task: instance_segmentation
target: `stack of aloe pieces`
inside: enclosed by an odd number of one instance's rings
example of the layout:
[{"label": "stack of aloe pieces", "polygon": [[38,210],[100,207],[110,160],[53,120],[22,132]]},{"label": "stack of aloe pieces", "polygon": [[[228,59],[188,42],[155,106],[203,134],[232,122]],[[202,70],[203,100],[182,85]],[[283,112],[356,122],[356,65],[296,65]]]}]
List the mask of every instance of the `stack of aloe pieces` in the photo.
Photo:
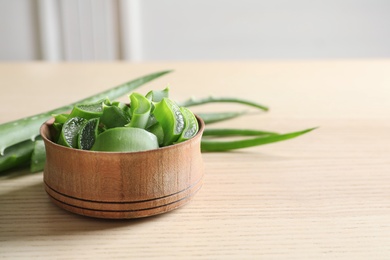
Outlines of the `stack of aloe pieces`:
[{"label": "stack of aloe pieces", "polygon": [[[114,100],[159,77],[160,77],[172,71],[162,71],[147,75],[125,83],[108,90],[60,108],[36,115],[9,122],[0,125],[0,172],[22,167],[30,166],[30,172],[35,172],[43,170],[45,159],[45,152],[43,143],[39,135],[39,128],[44,122],[54,116],[56,116],[57,123],[62,124],[69,118],[62,113],[70,111],[75,107],[98,102],[102,100]],[[202,139],[201,146],[202,151],[225,151],[255,146],[291,139],[306,133],[314,129],[314,128],[296,132],[281,134],[267,131],[248,129],[214,129],[207,127],[212,123],[237,117],[245,114],[241,112],[229,112],[227,113],[220,113],[198,114],[205,122],[206,126]],[[215,102],[231,102],[253,107],[267,112],[268,108],[264,106],[251,101],[234,98],[218,97],[220,98],[209,97],[200,99],[190,99],[181,103],[176,103],[180,107],[188,107]],[[239,136],[245,139],[222,140],[218,137],[237,137]],[[164,145],[169,145],[168,141],[160,138],[162,140],[157,140],[159,146]],[[156,95],[155,100],[158,99],[159,92],[153,92],[149,95]],[[62,140],[63,144],[70,146],[69,140]],[[154,129],[153,131],[161,131],[161,129]],[[137,100],[136,94],[133,100]],[[118,103],[118,108],[122,105]]]},{"label": "stack of aloe pieces", "polygon": [[196,135],[199,127],[198,122],[194,114],[187,107],[179,107],[174,101],[169,98],[169,88],[159,91],[151,91],[145,96],[135,92],[128,96],[130,100],[129,104],[117,101],[111,102],[108,98],[92,103],[76,105],[69,114],[60,114],[54,116],[55,120],[53,124],[55,136],[53,138],[58,144],[72,148],[85,150],[115,152],[132,152],[150,150],[179,143],[190,139]]}]

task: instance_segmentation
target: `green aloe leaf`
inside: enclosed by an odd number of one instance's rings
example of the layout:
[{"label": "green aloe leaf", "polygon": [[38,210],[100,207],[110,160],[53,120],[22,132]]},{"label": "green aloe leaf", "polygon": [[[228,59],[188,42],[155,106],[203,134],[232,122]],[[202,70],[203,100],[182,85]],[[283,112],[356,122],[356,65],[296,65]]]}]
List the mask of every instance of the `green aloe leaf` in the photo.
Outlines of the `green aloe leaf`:
[{"label": "green aloe leaf", "polygon": [[181,112],[179,106],[175,102],[168,98],[163,98],[161,102],[157,103],[153,112],[155,117],[159,123],[162,127],[164,132],[164,137],[163,146],[171,145],[179,138],[184,129],[184,118]]},{"label": "green aloe leaf", "polygon": [[122,109],[116,106],[108,105],[104,105],[103,112],[101,117],[100,118],[100,122],[107,128],[122,127],[129,123],[130,121],[130,115],[128,114]]},{"label": "green aloe leaf", "polygon": [[247,113],[246,111],[243,111],[239,112],[228,112],[210,113],[200,113],[196,114],[200,117],[201,117],[205,124],[209,124],[223,121],[235,118],[243,115]]},{"label": "green aloe leaf", "polygon": [[118,152],[134,152],[155,149],[159,148],[157,137],[153,134],[143,129],[138,128],[126,127],[118,127],[116,128],[109,129],[99,135],[98,136],[91,150],[95,151]]},{"label": "green aloe leaf", "polygon": [[76,117],[81,117],[87,119],[97,118],[101,116],[103,112],[103,104],[109,100],[107,99],[102,99],[104,100],[100,100],[95,103],[81,104],[75,105],[71,112],[69,116],[69,118]]},{"label": "green aloe leaf", "polygon": [[69,116],[69,114],[55,114],[57,115],[53,115],[54,119],[55,119],[54,123],[63,124],[66,122]]},{"label": "green aloe leaf", "polygon": [[42,171],[44,167],[46,159],[46,154],[44,142],[43,140],[36,140],[34,143],[34,147],[32,155],[31,154],[30,172],[33,172],[31,173]]},{"label": "green aloe leaf", "polygon": [[221,128],[223,129],[215,128],[206,128],[203,133],[204,138],[205,137],[212,136],[222,137],[237,136],[254,136],[275,135],[279,135],[279,133],[266,131],[259,130],[245,129],[239,129]]},{"label": "green aloe leaf", "polygon": [[248,139],[241,140],[227,141],[219,141],[202,139],[201,144],[201,151],[226,151],[230,150],[239,149],[267,144],[286,140],[294,138],[309,132],[316,128],[311,128],[301,131],[288,133],[286,134],[273,135],[257,137]]},{"label": "green aloe leaf", "polygon": [[268,111],[269,109],[268,107],[255,102],[244,99],[237,98],[223,97],[218,97],[208,96],[210,97],[202,98],[191,98],[183,102],[179,103],[179,106],[182,106],[187,107],[200,105],[208,103],[236,103],[252,107],[257,108],[264,111]]},{"label": "green aloe leaf", "polygon": [[67,147],[76,148],[78,147],[78,138],[80,130],[84,126],[87,121],[88,120],[80,117],[73,117],[66,121],[62,128],[58,142],[58,144],[60,144]]},{"label": "green aloe leaf", "polygon": [[5,150],[5,155],[1,156],[0,157],[0,172],[2,172],[16,167],[23,166],[27,166],[30,162],[34,147],[34,141],[30,140],[27,140],[20,143],[13,145],[9,147]]},{"label": "green aloe leaf", "polygon": [[161,124],[157,123],[154,124],[148,128],[146,130],[150,132],[156,136],[158,140],[158,144],[161,146],[163,145],[164,137],[164,132],[162,127]]},{"label": "green aloe leaf", "polygon": [[156,103],[161,101],[164,98],[169,98],[169,87],[166,88],[162,90],[153,90],[148,92],[145,96],[145,97],[151,101]]},{"label": "green aloe leaf", "polygon": [[151,107],[151,103],[147,98],[142,95],[138,93],[132,93],[130,96],[131,106],[131,108],[130,106],[132,116],[130,122],[127,126],[134,127],[145,129],[148,123],[150,117]]},{"label": "green aloe leaf", "polygon": [[181,106],[180,110],[184,118],[185,124],[184,130],[176,142],[178,143],[181,142],[188,140],[195,136],[198,132],[199,128],[198,122],[195,116],[188,108],[182,107]]},{"label": "green aloe leaf", "polygon": [[79,132],[78,139],[78,146],[76,146],[80,149],[86,150],[90,150],[92,147],[98,135],[98,132],[99,118],[93,118],[89,120],[81,127],[81,128]]}]

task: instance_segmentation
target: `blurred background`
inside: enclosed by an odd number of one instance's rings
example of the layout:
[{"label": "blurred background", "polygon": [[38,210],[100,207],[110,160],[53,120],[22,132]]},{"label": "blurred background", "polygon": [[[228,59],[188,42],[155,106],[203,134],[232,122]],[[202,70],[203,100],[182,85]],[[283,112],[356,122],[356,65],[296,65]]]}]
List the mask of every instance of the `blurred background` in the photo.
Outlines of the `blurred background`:
[{"label": "blurred background", "polygon": [[38,0],[0,0],[0,61],[25,61],[34,60],[57,61],[105,61],[116,60],[139,61],[186,60],[248,60],[271,59],[322,59],[355,58],[379,58],[390,57],[390,1],[385,0],[220,0]]}]

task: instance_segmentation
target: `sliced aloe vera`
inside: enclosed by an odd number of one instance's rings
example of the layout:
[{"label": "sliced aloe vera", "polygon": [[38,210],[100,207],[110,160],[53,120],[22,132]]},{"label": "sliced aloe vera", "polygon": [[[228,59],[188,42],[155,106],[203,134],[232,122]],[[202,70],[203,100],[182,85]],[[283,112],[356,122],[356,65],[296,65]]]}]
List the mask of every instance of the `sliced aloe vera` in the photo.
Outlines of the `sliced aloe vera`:
[{"label": "sliced aloe vera", "polygon": [[157,137],[159,145],[162,145],[164,140],[164,132],[162,127],[161,124],[157,123],[155,123],[150,127],[146,130],[148,131],[155,135]]},{"label": "sliced aloe vera", "polygon": [[112,106],[116,106],[124,111],[125,114],[130,115],[131,118],[131,114],[130,107],[126,104],[122,102],[116,101],[115,101],[111,103]]},{"label": "sliced aloe vera", "polygon": [[130,115],[128,114],[122,109],[116,106],[106,105],[104,103],[103,107],[103,111],[102,115],[100,119],[100,122],[107,128],[123,127],[124,126],[130,122]]},{"label": "sliced aloe vera", "polygon": [[199,129],[198,123],[196,118],[194,114],[188,109],[184,107],[181,107],[180,110],[182,113],[184,118],[185,124],[184,130],[176,142],[182,142],[187,140],[195,136],[197,133]]},{"label": "sliced aloe vera", "polygon": [[132,152],[150,150],[159,148],[157,137],[153,134],[143,129],[138,128],[126,127],[118,127],[116,128],[109,129],[99,135],[98,136],[91,150],[96,151],[121,152]]},{"label": "sliced aloe vera", "polygon": [[55,135],[53,136],[54,140],[58,140],[59,136],[60,133],[64,123],[68,120],[69,114],[56,114],[58,115],[53,115],[55,120],[53,123],[53,126],[55,130]]},{"label": "sliced aloe vera", "polygon": [[43,140],[36,140],[34,143],[34,149],[31,157],[30,172],[38,172],[43,170],[44,168],[45,163],[46,159],[46,153],[45,146]]},{"label": "sliced aloe vera", "polygon": [[79,117],[73,117],[66,121],[62,128],[58,143],[65,146],[73,148],[77,148],[78,140],[78,134],[80,130],[87,121],[86,119]]},{"label": "sliced aloe vera", "polygon": [[78,148],[81,149],[86,150],[90,150],[92,147],[97,137],[98,133],[99,118],[94,118],[89,120],[81,127],[81,128],[79,132],[78,139]]},{"label": "sliced aloe vera", "polygon": [[148,120],[146,127],[146,129],[147,129],[158,123],[158,122],[153,113],[151,113]]},{"label": "sliced aloe vera", "polygon": [[159,102],[164,98],[168,98],[169,96],[169,87],[168,87],[163,90],[154,90],[150,91],[146,94],[146,98],[153,102]]},{"label": "sliced aloe vera", "polygon": [[69,116],[69,114],[55,114],[57,115],[53,115],[54,119],[55,119],[54,123],[63,124],[66,122]]},{"label": "sliced aloe vera", "polygon": [[138,93],[133,93],[130,95],[131,107],[131,114],[132,116],[130,122],[127,126],[140,128],[144,129],[147,126],[150,115],[151,109],[151,104],[149,100],[145,97],[142,95]]},{"label": "sliced aloe vera", "polygon": [[257,146],[286,140],[294,138],[309,132],[316,128],[311,128],[302,131],[294,132],[283,134],[274,134],[266,136],[260,136],[248,139],[243,140],[223,141],[219,141],[202,139],[201,144],[201,151],[225,151],[245,148]]},{"label": "sliced aloe vera", "polygon": [[164,137],[163,146],[171,145],[179,138],[184,129],[184,118],[180,109],[176,103],[171,100],[167,98],[163,98],[160,102],[156,104],[154,111],[154,115],[157,120],[161,125],[163,129],[164,133]]},{"label": "sliced aloe vera", "polygon": [[103,105],[106,100],[107,99],[102,99],[104,100],[99,100],[98,102],[87,104],[83,104],[75,105],[71,112],[69,116],[69,118],[74,117],[81,117],[87,119],[97,118],[101,116],[103,112]]}]

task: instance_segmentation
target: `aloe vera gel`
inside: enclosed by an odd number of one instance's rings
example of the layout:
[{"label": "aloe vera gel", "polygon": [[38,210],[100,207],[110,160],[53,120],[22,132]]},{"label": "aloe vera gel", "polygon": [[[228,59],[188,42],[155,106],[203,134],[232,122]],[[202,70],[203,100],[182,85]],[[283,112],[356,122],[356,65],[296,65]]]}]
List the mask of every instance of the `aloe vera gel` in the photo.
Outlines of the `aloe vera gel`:
[{"label": "aloe vera gel", "polygon": [[128,105],[117,101],[113,102],[106,98],[90,104],[76,105],[69,114],[63,114],[55,117],[54,127],[57,132],[56,138],[56,142],[61,145],[77,149],[97,151],[118,152],[132,152],[149,150],[171,145],[188,140],[196,135],[199,127],[197,119],[191,111],[187,108],[181,107],[169,97],[169,89],[167,88],[161,91],[151,91],[144,96],[135,92],[129,95],[129,99],[130,103]]}]

